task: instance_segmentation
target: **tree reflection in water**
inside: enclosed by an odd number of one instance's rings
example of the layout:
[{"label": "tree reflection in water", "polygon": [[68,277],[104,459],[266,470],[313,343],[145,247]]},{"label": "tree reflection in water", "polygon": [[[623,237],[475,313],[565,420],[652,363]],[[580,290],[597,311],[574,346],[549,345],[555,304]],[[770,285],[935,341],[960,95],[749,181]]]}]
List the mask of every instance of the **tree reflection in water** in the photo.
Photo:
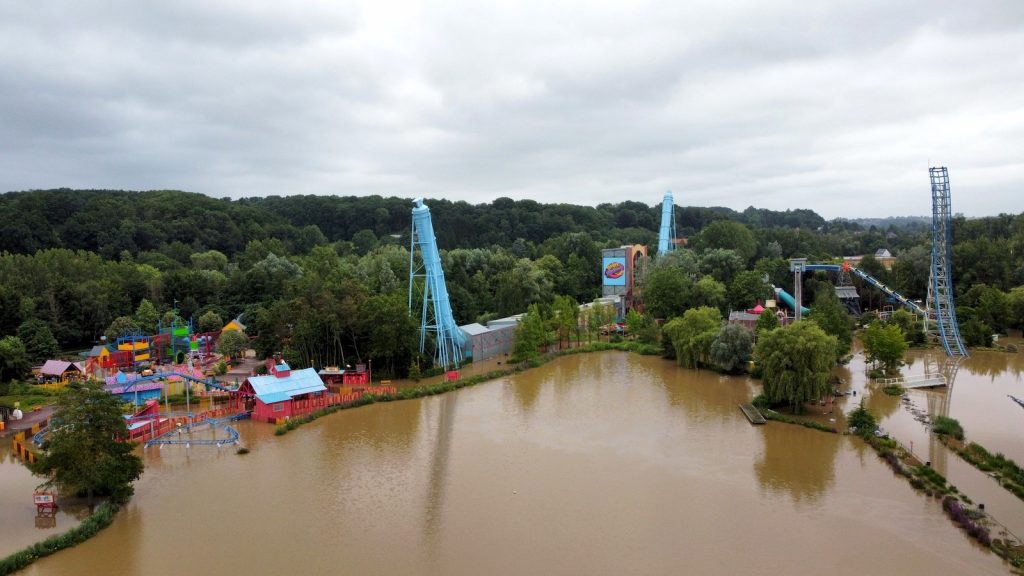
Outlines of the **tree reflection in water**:
[{"label": "tree reflection in water", "polygon": [[816,503],[835,482],[835,462],[841,438],[837,435],[808,429],[794,425],[771,422],[763,427],[764,450],[754,465],[755,474],[762,488],[774,493],[787,493],[794,503]]}]

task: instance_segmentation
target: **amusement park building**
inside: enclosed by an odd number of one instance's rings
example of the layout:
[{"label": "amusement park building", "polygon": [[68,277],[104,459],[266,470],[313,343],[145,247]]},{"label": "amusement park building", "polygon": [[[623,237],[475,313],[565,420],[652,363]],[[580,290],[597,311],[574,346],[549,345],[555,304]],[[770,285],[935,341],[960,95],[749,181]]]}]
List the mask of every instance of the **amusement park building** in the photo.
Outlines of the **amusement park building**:
[{"label": "amusement park building", "polygon": [[315,369],[309,368],[292,371],[285,362],[272,367],[271,374],[263,376],[252,376],[246,379],[239,388],[239,393],[247,400],[253,401],[252,418],[259,421],[270,422],[308,413],[326,406],[326,387]]}]

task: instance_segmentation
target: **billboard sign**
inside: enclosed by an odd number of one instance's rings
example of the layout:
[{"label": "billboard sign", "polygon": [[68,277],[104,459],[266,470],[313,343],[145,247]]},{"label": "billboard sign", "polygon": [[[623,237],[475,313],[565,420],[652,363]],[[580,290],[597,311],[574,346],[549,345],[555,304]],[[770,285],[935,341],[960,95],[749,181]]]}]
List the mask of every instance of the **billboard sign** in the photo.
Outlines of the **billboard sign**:
[{"label": "billboard sign", "polygon": [[603,285],[608,286],[626,286],[626,259],[623,257],[605,257],[603,260],[603,274],[602,272]]}]

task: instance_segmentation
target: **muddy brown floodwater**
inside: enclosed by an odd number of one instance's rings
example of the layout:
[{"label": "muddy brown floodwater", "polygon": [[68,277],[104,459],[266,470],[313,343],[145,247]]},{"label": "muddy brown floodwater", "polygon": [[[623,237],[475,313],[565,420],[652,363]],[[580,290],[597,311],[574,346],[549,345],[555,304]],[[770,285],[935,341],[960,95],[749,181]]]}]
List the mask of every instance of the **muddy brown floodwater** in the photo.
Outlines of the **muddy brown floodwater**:
[{"label": "muddy brown floodwater", "polygon": [[25,574],[131,575],[234,574],[472,575],[569,574],[929,574],[1008,574],[1000,559],[970,541],[945,518],[938,503],[916,493],[858,440],[782,424],[752,427],[736,407],[757,388],[753,381],[681,369],[666,360],[615,352],[564,357],[535,370],[441,396],[343,411],[276,438],[265,424],[245,423],[240,431],[251,453],[242,457],[227,449],[169,447],[145,450],[146,471],[131,502],[108,529],[82,545],[37,562]]}]

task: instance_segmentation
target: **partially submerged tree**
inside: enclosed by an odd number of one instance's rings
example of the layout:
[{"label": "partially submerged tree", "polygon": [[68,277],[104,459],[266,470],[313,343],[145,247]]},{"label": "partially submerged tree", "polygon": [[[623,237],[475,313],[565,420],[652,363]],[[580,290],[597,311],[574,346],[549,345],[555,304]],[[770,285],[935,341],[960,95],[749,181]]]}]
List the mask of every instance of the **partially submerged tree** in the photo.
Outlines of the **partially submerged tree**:
[{"label": "partially submerged tree", "polygon": [[683,317],[674,319],[663,327],[663,332],[670,341],[674,349],[679,365],[688,368],[696,368],[700,363],[708,361],[711,347],[721,328],[722,319],[718,309],[711,307],[703,307],[687,310]]},{"label": "partially submerged tree", "polygon": [[712,344],[710,350],[710,359],[718,368],[727,373],[741,372],[751,358],[753,346],[753,336],[749,330],[737,324],[728,324],[722,327]]},{"label": "partially submerged tree", "polygon": [[885,324],[875,321],[864,332],[862,337],[865,347],[867,358],[870,362],[879,362],[887,372],[895,370],[903,358],[908,346],[900,327],[894,324]]},{"label": "partially submerged tree", "polygon": [[91,502],[95,495],[106,495],[119,502],[125,502],[133,491],[131,485],[143,472],[143,462],[133,451],[135,443],[127,441],[128,433],[118,397],[109,393],[96,384],[72,383],[60,398],[54,415],[51,433],[42,445],[43,451],[39,459],[31,468],[34,473],[48,478],[44,485],[58,487],[64,494],[79,494],[87,496]]},{"label": "partially submerged tree", "polygon": [[760,365],[765,396],[772,402],[784,402],[789,404],[798,413],[804,403],[818,400],[828,393],[828,380],[836,360],[836,339],[822,331],[815,323],[802,321],[762,334],[755,348],[755,357]]}]

